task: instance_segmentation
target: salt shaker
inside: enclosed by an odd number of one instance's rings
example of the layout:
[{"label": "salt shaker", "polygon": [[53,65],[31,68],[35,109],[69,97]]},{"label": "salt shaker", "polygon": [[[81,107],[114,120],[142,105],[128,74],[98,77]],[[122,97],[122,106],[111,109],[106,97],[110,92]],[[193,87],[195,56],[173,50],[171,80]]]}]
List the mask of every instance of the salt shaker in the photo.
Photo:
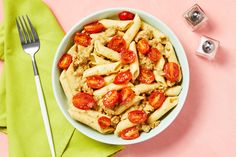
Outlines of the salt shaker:
[{"label": "salt shaker", "polygon": [[196,51],[196,54],[204,57],[210,60],[214,59],[217,52],[219,45],[220,47],[220,42],[216,40],[206,36],[201,36],[199,45]]},{"label": "salt shaker", "polygon": [[190,27],[191,27],[193,31],[196,30],[202,26],[207,22],[208,18],[204,12],[198,4],[193,5],[190,9],[189,9],[185,12],[183,16],[184,16],[185,20]]}]

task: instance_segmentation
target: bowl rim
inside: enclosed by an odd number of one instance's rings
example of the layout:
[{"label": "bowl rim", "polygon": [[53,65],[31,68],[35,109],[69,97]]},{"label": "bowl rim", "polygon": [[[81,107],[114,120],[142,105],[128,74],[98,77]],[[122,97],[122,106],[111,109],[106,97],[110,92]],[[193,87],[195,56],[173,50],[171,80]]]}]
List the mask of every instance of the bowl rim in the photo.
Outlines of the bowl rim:
[{"label": "bowl rim", "polygon": [[[188,94],[190,77],[189,70],[189,66],[186,54],[183,47],[178,38],[172,30],[164,23],[156,17],[145,11],[140,10],[131,8],[121,7],[115,8],[109,8],[100,10],[86,16],[73,25],[65,35],[61,41],[54,56],[52,68],[52,84],[54,96],[59,107],[61,111],[70,124],[80,132],[89,137],[100,142],[109,144],[118,145],[124,145],[133,144],[145,141],[157,135],[163,131],[172,124],[175,119],[182,109]],[[118,141],[103,139],[102,136],[110,136],[108,135],[104,135],[94,130],[97,134],[101,134],[101,136],[93,136],[89,134],[83,129],[81,127],[82,124],[72,119],[63,106],[64,105],[61,101],[61,97],[59,96],[57,92],[60,87],[55,83],[59,81],[59,76],[56,80],[57,72],[58,74],[57,64],[58,60],[63,53],[61,49],[65,49],[65,44],[68,46],[71,36],[73,36],[74,32],[77,31],[79,26],[81,27],[85,21],[88,21],[89,19],[98,18],[97,16],[107,13],[112,12],[120,12],[123,11],[129,11],[134,12],[139,14],[147,17],[153,20],[154,22],[163,27],[165,33],[164,34],[168,36],[169,40],[171,38],[176,42],[175,44],[171,41],[174,47],[177,47],[181,50],[176,51],[175,49],[176,54],[181,66],[182,70],[183,78],[185,82],[184,87],[182,85],[181,98],[181,103],[179,101],[176,107],[178,106],[178,110],[175,111],[165,125],[163,125],[158,131],[157,128],[158,126],[150,131],[151,132],[143,134],[147,135],[142,138],[140,137],[136,139],[132,140],[123,140],[118,137],[116,137],[120,139]],[[178,53],[182,53],[181,56],[181,61]],[[183,70],[182,64],[185,65]],[[117,136],[112,134],[111,136]],[[170,117],[169,115],[165,118]],[[163,30],[160,31],[163,32]]]}]

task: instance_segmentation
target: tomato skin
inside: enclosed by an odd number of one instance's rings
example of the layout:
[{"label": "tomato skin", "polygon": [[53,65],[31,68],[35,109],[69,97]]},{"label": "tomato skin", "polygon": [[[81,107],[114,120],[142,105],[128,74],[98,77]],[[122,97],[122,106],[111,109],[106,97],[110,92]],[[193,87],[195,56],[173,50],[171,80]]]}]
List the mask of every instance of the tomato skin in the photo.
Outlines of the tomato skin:
[{"label": "tomato skin", "polygon": [[155,80],[155,77],[152,71],[148,69],[142,67],[140,71],[140,74],[138,78],[141,83],[150,84]]},{"label": "tomato skin", "polygon": [[105,85],[105,81],[103,77],[98,75],[93,75],[95,76],[90,76],[86,78],[87,85],[92,88],[94,89],[98,89],[104,86]]},{"label": "tomato skin", "polygon": [[142,39],[138,41],[137,48],[138,52],[139,52],[145,55],[150,51],[150,46],[147,40],[143,38]]},{"label": "tomato skin", "polygon": [[130,87],[125,87],[127,88],[123,88],[120,93],[121,97],[121,105],[123,105],[129,102],[135,97],[135,93],[134,92]]},{"label": "tomato skin", "polygon": [[111,49],[120,53],[122,50],[122,49],[126,49],[126,41],[122,38],[124,37],[120,36],[117,35],[115,36],[108,42],[107,47]]},{"label": "tomato skin", "polygon": [[77,32],[75,35],[74,39],[74,43],[79,44],[77,45],[85,46],[86,47],[90,45],[91,39],[91,38],[88,34],[84,33]]},{"label": "tomato skin", "polygon": [[98,121],[99,126],[103,129],[104,129],[108,128],[111,124],[111,122],[110,118],[106,117],[107,116],[103,116],[99,118]]},{"label": "tomato skin", "polygon": [[170,81],[172,82],[176,82],[178,80],[180,71],[179,70],[179,65],[173,62],[168,62],[170,63],[166,63],[164,67],[165,78]]},{"label": "tomato skin", "polygon": [[121,11],[118,15],[120,20],[133,20],[135,15],[132,13],[128,11],[123,11],[122,13]]},{"label": "tomato skin", "polygon": [[72,62],[72,56],[69,54],[64,54],[60,59],[58,63],[58,68],[60,69],[67,70],[70,65]]},{"label": "tomato skin", "polygon": [[148,54],[149,59],[154,62],[158,62],[156,61],[160,60],[161,56],[161,54],[157,48],[151,48],[149,53]]},{"label": "tomato skin", "polygon": [[132,127],[122,130],[119,135],[120,135],[121,138],[125,140],[131,140],[136,138],[140,136],[138,128],[135,126],[133,127]]},{"label": "tomato skin", "polygon": [[128,117],[129,121],[135,124],[140,124],[146,121],[147,119],[147,113],[145,111],[141,110],[134,110],[128,113]]},{"label": "tomato skin", "polygon": [[117,84],[126,84],[132,79],[132,75],[130,71],[131,70],[126,70],[128,71],[119,72],[116,76],[114,80],[114,83]]},{"label": "tomato skin", "polygon": [[93,34],[94,33],[98,33],[106,29],[105,28],[103,25],[103,24],[100,23],[96,21],[96,22],[91,23],[84,26],[84,30],[88,33]]},{"label": "tomato skin", "polygon": [[119,91],[113,90],[109,91],[103,96],[103,105],[108,108],[112,109],[118,104],[120,96],[118,92]]},{"label": "tomato skin", "polygon": [[81,92],[77,93],[77,94],[73,96],[72,101],[73,105],[77,108],[84,110],[88,110],[94,108],[96,106],[96,102],[93,97],[93,96],[87,93]]},{"label": "tomato skin", "polygon": [[126,49],[122,49],[121,54],[121,62],[125,64],[129,64],[134,62],[136,58],[136,56],[134,52],[130,50]]},{"label": "tomato skin", "polygon": [[157,109],[162,105],[166,98],[164,94],[164,93],[157,91],[153,91],[148,98],[149,104],[155,108],[153,109]]}]

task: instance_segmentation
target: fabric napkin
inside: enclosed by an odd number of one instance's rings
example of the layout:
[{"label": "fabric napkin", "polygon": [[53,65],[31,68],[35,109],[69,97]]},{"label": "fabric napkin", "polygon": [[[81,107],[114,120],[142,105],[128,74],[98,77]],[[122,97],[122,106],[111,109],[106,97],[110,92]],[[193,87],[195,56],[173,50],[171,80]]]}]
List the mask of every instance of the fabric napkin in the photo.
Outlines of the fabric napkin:
[{"label": "fabric napkin", "polygon": [[43,88],[51,125],[56,153],[57,157],[61,156],[66,157],[87,157],[108,156],[122,149],[122,146],[109,145],[98,142],[91,139],[74,129],[64,117],[58,107],[54,98],[51,82],[51,73],[53,58],[57,47],[64,34],[53,15],[46,5],[40,0],[4,0],[4,23],[0,28],[0,59],[5,61],[2,75],[1,73],[0,90],[0,131],[6,131],[7,128],[9,143],[9,157],[50,157],[50,151],[41,114],[33,73],[30,56],[26,55],[21,46],[16,26],[15,19],[18,16],[27,14],[30,18],[38,33],[41,45],[39,51],[36,55],[36,58]]}]

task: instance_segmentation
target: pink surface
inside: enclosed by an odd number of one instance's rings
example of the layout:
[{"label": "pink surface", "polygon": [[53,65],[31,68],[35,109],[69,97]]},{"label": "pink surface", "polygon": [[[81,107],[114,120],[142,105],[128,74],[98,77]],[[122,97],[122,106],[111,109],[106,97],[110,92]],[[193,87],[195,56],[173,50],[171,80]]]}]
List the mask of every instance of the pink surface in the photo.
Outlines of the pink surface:
[{"label": "pink surface", "polygon": [[[147,11],[163,21],[176,33],[184,47],[189,61],[191,78],[190,89],[188,97],[184,107],[180,114],[171,126],[159,135],[148,141],[141,143],[127,146],[124,151],[118,153],[117,157],[125,156],[128,157],[141,157],[145,156],[152,157],[165,157],[169,156],[182,157],[193,157],[198,156],[217,157],[226,156],[224,157],[236,156],[236,105],[234,100],[235,94],[236,84],[234,80],[236,80],[236,49],[235,38],[236,34],[235,30],[236,26],[236,1],[232,0],[219,1],[211,0],[200,0],[196,1],[192,0],[180,0],[176,1],[172,0],[109,0],[89,0],[81,2],[74,0],[63,0],[57,1],[49,0],[45,0],[54,12],[59,21],[67,32],[71,26],[85,16],[98,10],[113,7],[130,7]],[[186,25],[183,20],[182,13],[195,3],[198,3],[205,11],[209,18],[209,24],[200,31],[196,32],[192,32]],[[194,54],[199,42],[199,38],[201,34],[207,35],[220,41],[221,45],[215,60],[210,61],[200,58]],[[6,135],[0,134],[0,157],[7,157],[7,144]],[[2,9],[0,9],[0,20],[2,16]]]}]

